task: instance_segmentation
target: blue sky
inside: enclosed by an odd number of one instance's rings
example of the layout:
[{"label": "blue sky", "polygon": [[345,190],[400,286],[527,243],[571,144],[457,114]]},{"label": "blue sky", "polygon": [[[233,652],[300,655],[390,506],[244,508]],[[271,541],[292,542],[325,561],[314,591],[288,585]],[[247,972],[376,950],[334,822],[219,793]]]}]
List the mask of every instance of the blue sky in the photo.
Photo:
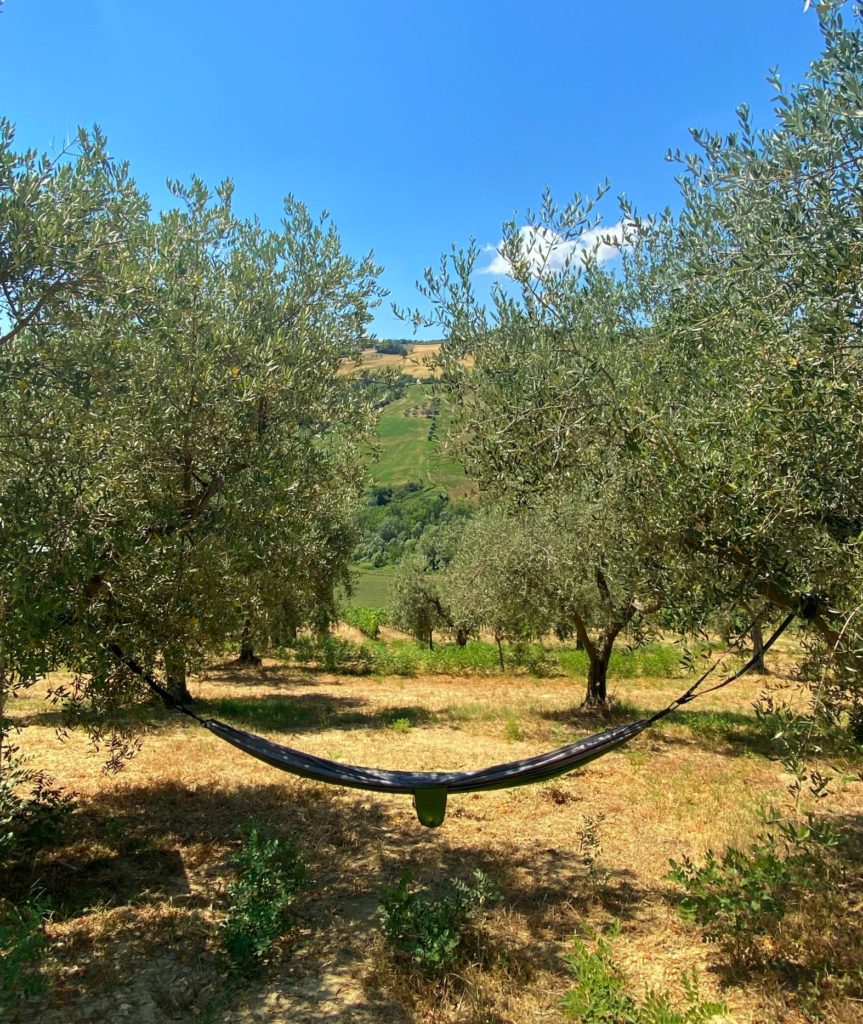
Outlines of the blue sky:
[{"label": "blue sky", "polygon": [[[674,169],[663,158],[669,148],[688,146],[688,127],[733,128],[735,106],[747,100],[762,125],[770,119],[770,89],[763,79],[776,63],[787,81],[800,79],[821,45],[814,11],[803,12],[803,0],[549,0],[545,4],[501,1],[321,0],[317,3],[127,0],[7,0],[0,18],[0,111],[17,124],[19,144],[51,149],[79,124],[101,124],[114,154],[130,161],[134,175],[157,207],[166,201],[164,179],[197,173],[211,184],[232,176],[239,210],[276,224],[284,194],[291,192],[315,211],[330,209],[349,252],[359,255],[371,249],[385,268],[383,282],[399,304],[415,303],[414,281],[453,243],[496,244],[502,220],[537,204],[546,183],[561,201],[577,190],[590,192],[605,176],[643,212],[675,203]],[[394,320],[386,304],[375,321],[379,336],[406,336],[408,328]]]}]

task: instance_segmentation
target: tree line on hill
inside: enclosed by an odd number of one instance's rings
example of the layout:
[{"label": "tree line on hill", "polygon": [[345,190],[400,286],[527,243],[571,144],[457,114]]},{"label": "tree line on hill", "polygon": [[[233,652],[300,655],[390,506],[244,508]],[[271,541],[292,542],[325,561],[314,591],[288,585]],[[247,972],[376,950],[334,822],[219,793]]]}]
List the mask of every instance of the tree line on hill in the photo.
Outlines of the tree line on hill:
[{"label": "tree line on hill", "polygon": [[[726,137],[695,132],[695,154],[679,155],[682,212],[645,216],[624,204],[613,266],[582,244],[605,190],[558,205],[549,193],[525,227],[507,224],[501,249],[512,279],[483,304],[473,290],[479,248],[451,254],[422,286],[444,340],[437,393],[453,415],[452,445],[485,500],[453,549],[440,510],[392,516],[391,501],[364,507],[363,515],[385,550],[416,544],[404,578],[436,586],[446,568],[453,633],[485,626],[502,636],[552,627],[576,635],[590,655],[589,696],[602,701],[608,656],[622,629],[646,628],[660,614],[665,626],[692,631],[719,611],[796,609],[802,593],[819,596],[809,632],[813,663],[827,667],[817,694],[822,717],[863,730],[860,669],[863,664],[863,265],[860,170],[863,147],[863,47],[858,14],[850,28],[826,10],[823,53],[800,86],[776,85],[776,126],[759,133],[742,107],[738,130]],[[54,694],[70,713],[94,722],[142,696],[139,668],[158,672],[185,698],[185,674],[210,654],[255,638],[291,637],[301,626],[326,629],[354,553],[370,532],[357,524],[376,401],[342,369],[346,351],[358,360],[380,291],[374,262],[345,255],[334,227],[289,198],[277,230],[235,215],[229,182],[211,191],[199,180],[172,183],[173,206],[157,215],[98,132],[81,132],[71,149],[53,158],[15,149],[13,126],[3,121],[0,137],[0,702],[63,664],[77,680]]]}]

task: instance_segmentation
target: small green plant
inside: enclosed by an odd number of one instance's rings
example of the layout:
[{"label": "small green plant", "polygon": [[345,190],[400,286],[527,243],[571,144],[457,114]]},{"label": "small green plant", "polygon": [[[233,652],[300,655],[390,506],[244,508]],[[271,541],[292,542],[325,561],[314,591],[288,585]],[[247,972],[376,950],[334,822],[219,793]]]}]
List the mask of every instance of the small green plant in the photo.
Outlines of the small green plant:
[{"label": "small green plant", "polygon": [[45,907],[39,904],[14,905],[9,902],[0,900],[0,1010],[11,1011],[20,1006],[23,1000],[39,993],[45,988],[45,983],[39,972],[39,967],[44,957],[47,941],[44,931]]},{"label": "small green plant", "polygon": [[516,716],[511,712],[507,715],[505,727],[505,738],[510,741],[521,741],[524,737],[523,731]]},{"label": "small green plant", "polygon": [[499,898],[497,888],[489,877],[477,868],[470,883],[455,879],[433,889],[411,889],[412,873],[406,870],[396,885],[384,887],[381,892],[379,914],[384,934],[391,947],[398,953],[431,974],[442,973],[457,960],[469,926],[477,920],[488,905]]},{"label": "small green plant", "polygon": [[[637,1001],[627,990],[627,980],[613,960],[611,946],[606,938],[597,937],[591,949],[582,939],[575,938],[573,953],[564,958],[575,984],[564,997],[562,1007],[565,1016],[582,1024],[702,1024],[725,1012],[725,1007],[718,1003],[700,1002],[695,975],[684,975],[682,980],[688,1006],[681,1009],[675,1008],[666,995],[655,991],[648,992],[643,1002]],[[620,929],[616,921],[609,933],[612,938]]]},{"label": "small green plant", "polygon": [[807,895],[829,885],[830,865],[825,855],[837,842],[837,836],[830,826],[811,816],[801,823],[773,818],[770,826],[747,851],[730,846],[720,857],[708,849],[703,864],[697,865],[688,857],[679,863],[672,860],[669,877],[685,890],[680,905],[681,915],[702,925],[708,937],[723,944],[734,961],[746,962],[757,960],[761,952],[761,938],[775,932],[789,909]]},{"label": "small green plant", "polygon": [[390,725],[391,730],[398,733],[406,733],[410,731],[412,723],[409,718],[403,717],[394,720]]},{"label": "small green plant", "polygon": [[267,837],[254,825],[247,829],[243,844],[230,861],[237,874],[227,893],[228,903],[226,915],[221,925],[221,944],[232,967],[245,972],[252,971],[264,962],[270,949],[285,932],[292,921],[292,909],[307,880],[307,865],[304,857],[291,842],[281,838]]},{"label": "small green plant", "polygon": [[380,631],[380,626],[386,624],[386,609],[382,608],[362,606],[350,606],[344,610],[344,621],[349,625],[357,629],[365,636],[373,640],[379,639]]},{"label": "small green plant", "polygon": [[65,833],[69,818],[76,807],[73,798],[55,785],[52,779],[43,771],[34,769],[19,755],[18,748],[8,741],[8,731],[0,721],[0,865],[29,857],[41,850],[59,843]]}]

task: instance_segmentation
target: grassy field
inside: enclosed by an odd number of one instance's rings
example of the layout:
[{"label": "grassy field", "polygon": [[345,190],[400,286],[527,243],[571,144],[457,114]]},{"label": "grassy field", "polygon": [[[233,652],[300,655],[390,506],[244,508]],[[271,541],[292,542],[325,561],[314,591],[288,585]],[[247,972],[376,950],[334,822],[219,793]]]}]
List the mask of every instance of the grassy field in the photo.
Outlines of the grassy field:
[{"label": "grassy field", "polygon": [[390,568],[382,568],[378,569],[353,567],[351,571],[351,575],[354,582],[354,593],[350,600],[350,604],[374,608],[386,608],[389,602],[390,592],[394,570]]},{"label": "grassy field", "polygon": [[[102,759],[79,733],[61,740],[57,711],[35,690],[13,704],[22,747],[79,796],[70,834],[12,879],[14,890],[40,889],[53,903],[46,974],[51,988],[20,1010],[24,1024],[120,1020],[292,1024],[457,1024],[523,1024],[562,1020],[560,1002],[573,980],[564,960],[575,935],[621,922],[611,947],[636,996],[653,987],[681,997],[681,971],[697,970],[703,994],[727,1003],[725,1020],[748,1024],[808,1021],[814,1007],[827,1022],[860,1021],[860,1004],[849,998],[804,999],[807,977],[786,960],[750,970],[729,968],[678,911],[679,894],[667,878],[670,858],[703,857],[707,849],[747,843],[763,828],[758,817],[767,803],[788,806],[787,777],[757,725],[750,704],[761,682],[745,678],[581,771],[545,785],[452,798],[445,826],[434,832],[419,827],[408,798],[333,788],[284,775],[243,755],[186,719],[149,705],[131,716],[144,735],[143,747],[119,776],[101,774]],[[216,665],[191,683],[201,714],[218,716],[310,752],[359,764],[410,769],[467,769],[527,756],[663,706],[683,688],[672,658],[656,653],[636,666],[644,675],[618,674],[613,685],[618,709],[600,720],[579,710],[583,684],[566,675],[537,678],[522,670],[515,674],[362,678],[324,673],[291,662],[267,660],[259,670]],[[296,922],[260,976],[230,981],[219,953],[220,928],[242,826],[252,819],[273,835],[291,836],[308,859],[311,884],[296,909]],[[377,913],[380,890],[410,868],[419,885],[450,877],[468,878],[477,867],[493,879],[502,896],[475,930],[459,969],[431,979],[394,957],[382,939]],[[819,809],[839,820],[859,819],[861,783],[836,784]],[[859,859],[850,866],[842,941],[861,943]],[[771,663],[787,674],[794,664],[788,648]],[[840,762],[850,776],[860,767]]]},{"label": "grassy field", "polygon": [[430,344],[414,344],[409,346],[409,355],[405,357],[399,355],[379,353],[373,348],[368,348],[362,352],[362,369],[372,371],[378,369],[387,369],[419,378],[434,376],[434,370],[428,365],[428,361],[439,353],[441,346],[438,342]]},{"label": "grassy field", "polygon": [[445,435],[447,424],[445,415],[438,415],[436,435],[432,440],[429,436],[429,428],[432,421],[425,413],[430,405],[429,389],[418,384],[409,388],[405,397],[389,404],[382,412],[378,427],[378,442],[381,449],[380,456],[369,469],[375,482],[386,484],[398,484],[416,480],[426,485],[439,487],[457,496],[468,489],[465,475],[460,463],[442,456],[439,441]]}]

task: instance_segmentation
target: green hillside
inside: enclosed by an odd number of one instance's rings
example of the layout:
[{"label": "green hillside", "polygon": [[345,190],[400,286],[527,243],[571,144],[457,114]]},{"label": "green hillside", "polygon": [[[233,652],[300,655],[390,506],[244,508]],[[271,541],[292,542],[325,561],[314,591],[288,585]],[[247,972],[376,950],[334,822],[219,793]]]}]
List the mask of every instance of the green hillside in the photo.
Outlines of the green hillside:
[{"label": "green hillside", "polygon": [[462,497],[469,493],[470,487],[461,465],[456,460],[442,456],[440,441],[445,435],[449,417],[437,410],[428,385],[418,383],[409,387],[405,396],[389,404],[382,412],[378,428],[379,458],[370,467],[370,473],[375,482],[382,484],[400,484],[415,480],[428,487],[439,487],[454,497]]}]

